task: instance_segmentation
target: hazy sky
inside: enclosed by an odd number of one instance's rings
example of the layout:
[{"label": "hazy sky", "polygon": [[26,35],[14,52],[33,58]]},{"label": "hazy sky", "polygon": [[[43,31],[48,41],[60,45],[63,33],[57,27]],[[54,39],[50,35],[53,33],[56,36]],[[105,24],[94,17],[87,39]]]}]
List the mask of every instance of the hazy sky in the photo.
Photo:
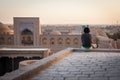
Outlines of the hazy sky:
[{"label": "hazy sky", "polygon": [[120,0],[0,0],[0,22],[7,23],[13,23],[13,17],[28,17],[30,16],[35,17],[40,17],[41,24],[115,24],[118,20],[120,23]]}]

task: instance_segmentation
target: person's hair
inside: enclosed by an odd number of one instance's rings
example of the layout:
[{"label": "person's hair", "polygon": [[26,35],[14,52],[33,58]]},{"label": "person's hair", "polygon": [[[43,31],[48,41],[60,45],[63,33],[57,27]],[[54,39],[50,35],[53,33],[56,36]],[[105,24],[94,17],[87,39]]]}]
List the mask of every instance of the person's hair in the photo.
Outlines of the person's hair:
[{"label": "person's hair", "polygon": [[84,30],[84,33],[89,33],[90,31],[90,30],[87,26]]}]

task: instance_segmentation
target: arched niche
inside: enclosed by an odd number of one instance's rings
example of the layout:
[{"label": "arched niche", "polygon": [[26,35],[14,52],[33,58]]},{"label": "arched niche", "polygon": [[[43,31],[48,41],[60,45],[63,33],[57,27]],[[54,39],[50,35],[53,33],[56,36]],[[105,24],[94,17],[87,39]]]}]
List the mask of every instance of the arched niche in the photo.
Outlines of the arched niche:
[{"label": "arched niche", "polygon": [[0,45],[1,45],[5,43],[5,39],[2,35],[2,37],[0,37]]},{"label": "arched niche", "polygon": [[74,38],[73,41],[73,42],[75,45],[79,44],[79,42],[78,38]]},{"label": "arched niche", "polygon": [[53,45],[55,44],[55,39],[53,38],[50,39],[50,44]]},{"label": "arched niche", "polygon": [[12,44],[12,37],[8,37],[7,40],[7,44]]},{"label": "arched niche", "polygon": [[63,43],[63,39],[62,38],[58,38],[57,42],[58,42],[59,45],[62,45]]},{"label": "arched niche", "polygon": [[66,38],[66,40],[65,41],[68,46],[71,42],[71,39],[70,38]]},{"label": "arched niche", "polygon": [[27,29],[26,29],[22,31],[21,34],[21,44],[24,45],[33,45],[33,40],[34,42],[33,36],[33,32],[31,30]]},{"label": "arched niche", "polygon": [[47,45],[47,38],[43,38],[42,40],[42,44],[45,45]]}]

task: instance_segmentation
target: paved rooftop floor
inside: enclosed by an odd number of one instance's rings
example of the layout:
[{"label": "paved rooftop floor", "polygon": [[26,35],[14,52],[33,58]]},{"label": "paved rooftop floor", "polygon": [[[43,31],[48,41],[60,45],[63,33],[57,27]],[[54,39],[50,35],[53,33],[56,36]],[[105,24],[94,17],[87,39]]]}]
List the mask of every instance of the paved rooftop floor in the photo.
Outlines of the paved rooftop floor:
[{"label": "paved rooftop floor", "polygon": [[73,52],[72,54],[65,58],[59,61],[51,66],[45,70],[41,72],[37,75],[30,79],[33,80],[120,80],[120,53],[116,53],[112,52],[113,53],[107,52]]}]

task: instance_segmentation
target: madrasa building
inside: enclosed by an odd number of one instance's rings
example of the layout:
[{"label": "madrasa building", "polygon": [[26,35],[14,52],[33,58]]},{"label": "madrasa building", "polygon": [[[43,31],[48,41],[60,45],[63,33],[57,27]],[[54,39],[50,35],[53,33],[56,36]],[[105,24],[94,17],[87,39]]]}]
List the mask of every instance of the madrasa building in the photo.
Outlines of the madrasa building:
[{"label": "madrasa building", "polygon": [[63,35],[58,31],[53,31],[48,34],[42,34],[41,31],[40,21],[38,17],[14,17],[14,25],[13,23],[14,28],[13,31],[8,28],[8,26],[3,26],[2,22],[0,25],[2,25],[1,29],[0,30],[0,47],[4,47],[23,48],[50,48],[52,52],[56,52],[66,48],[69,47],[71,47],[80,48],[81,44],[80,35]]}]

